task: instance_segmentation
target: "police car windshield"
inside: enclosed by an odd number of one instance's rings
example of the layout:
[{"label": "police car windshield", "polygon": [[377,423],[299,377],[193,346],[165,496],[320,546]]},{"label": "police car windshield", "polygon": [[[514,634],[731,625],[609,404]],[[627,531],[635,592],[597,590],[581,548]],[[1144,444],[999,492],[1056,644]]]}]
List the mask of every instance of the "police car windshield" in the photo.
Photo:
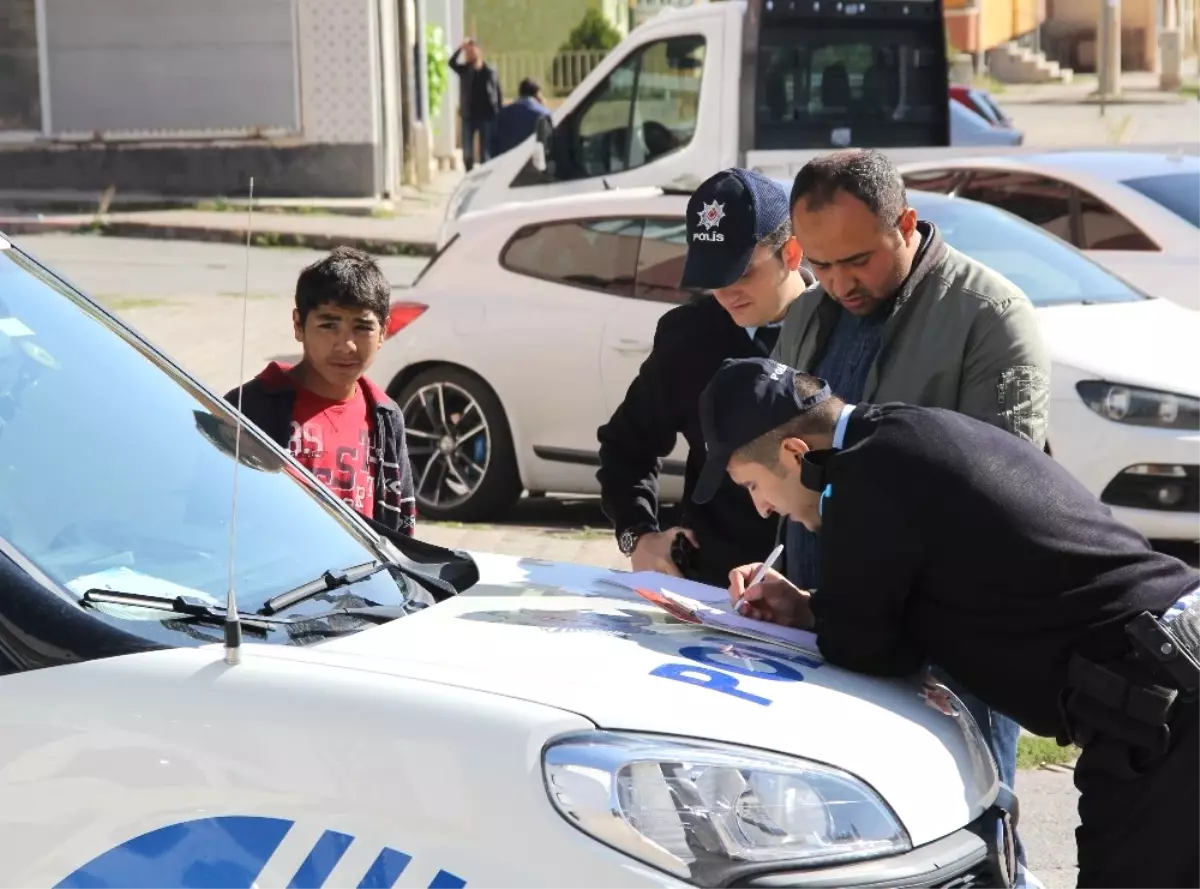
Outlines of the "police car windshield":
[{"label": "police car windshield", "polygon": [[[135,343],[119,326],[96,312],[66,286],[15,249],[0,249],[0,516],[0,536],[51,579],[79,596],[92,587],[155,595],[188,595],[223,606],[228,585],[235,421],[220,399],[209,395]],[[379,559],[367,538],[275,449],[252,436],[244,436],[239,473],[235,580],[239,609],[254,612],[273,596],[334,570]],[[347,606],[403,604],[409,590],[403,577],[384,571],[289,609],[289,618]],[[162,639],[164,612],[130,608],[117,610],[125,629]]]},{"label": "police car windshield", "polygon": [[1148,298],[1058,238],[1002,210],[969,200],[909,191],[909,202],[922,220],[928,220],[937,226],[946,242],[961,252],[990,267],[1021,288],[1036,306],[1076,303],[1127,302]]}]

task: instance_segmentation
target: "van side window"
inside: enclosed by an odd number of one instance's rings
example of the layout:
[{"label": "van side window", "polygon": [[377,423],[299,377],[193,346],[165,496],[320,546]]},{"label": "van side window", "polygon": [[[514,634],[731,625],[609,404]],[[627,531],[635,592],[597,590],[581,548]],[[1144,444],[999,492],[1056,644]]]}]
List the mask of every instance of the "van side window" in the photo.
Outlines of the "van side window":
[{"label": "van side window", "polygon": [[579,107],[556,126],[547,154],[548,168],[544,176],[534,175],[528,166],[513,182],[513,186],[601,177],[641,167],[690,144],[697,127],[706,44],[703,36],[693,35],[652,42],[637,49],[608,74]]},{"label": "van side window", "polygon": [[687,251],[686,224],[684,218],[647,218],[645,222],[638,260],[635,297],[644,300],[672,303],[683,303],[694,295],[679,288]]}]

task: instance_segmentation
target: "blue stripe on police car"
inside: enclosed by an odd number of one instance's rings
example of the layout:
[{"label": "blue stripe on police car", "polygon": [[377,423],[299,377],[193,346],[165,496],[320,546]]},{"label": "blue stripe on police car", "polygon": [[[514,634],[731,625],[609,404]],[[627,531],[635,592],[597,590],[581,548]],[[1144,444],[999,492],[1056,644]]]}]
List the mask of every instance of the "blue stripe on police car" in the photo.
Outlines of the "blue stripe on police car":
[{"label": "blue stripe on police car", "polygon": [[[59,882],[54,889],[246,889],[250,889],[295,822],[286,819],[252,816],[225,816],[188,821],[166,826],[126,841],[98,856]],[[348,834],[326,830],[314,844],[288,883],[288,889],[320,889],[356,838]],[[412,860],[410,855],[384,846],[358,882],[359,889],[390,889]],[[428,885],[430,889],[461,889],[467,882],[451,872],[439,870]]]}]

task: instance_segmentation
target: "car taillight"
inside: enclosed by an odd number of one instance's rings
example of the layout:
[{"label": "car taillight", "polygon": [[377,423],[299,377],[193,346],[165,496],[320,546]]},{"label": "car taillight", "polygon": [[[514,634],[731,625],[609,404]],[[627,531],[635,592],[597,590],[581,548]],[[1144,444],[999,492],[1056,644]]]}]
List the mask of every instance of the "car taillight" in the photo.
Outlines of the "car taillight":
[{"label": "car taillight", "polygon": [[403,329],[419,317],[428,307],[424,304],[408,301],[401,301],[392,304],[389,311],[388,322],[386,326],[386,337],[391,337]]}]

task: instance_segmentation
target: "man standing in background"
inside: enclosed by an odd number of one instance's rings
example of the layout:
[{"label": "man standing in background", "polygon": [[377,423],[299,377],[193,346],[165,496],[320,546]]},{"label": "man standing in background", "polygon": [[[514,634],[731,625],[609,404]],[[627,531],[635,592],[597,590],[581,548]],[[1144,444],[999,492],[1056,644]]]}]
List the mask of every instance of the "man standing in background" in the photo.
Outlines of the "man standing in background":
[{"label": "man standing in background", "polygon": [[551,111],[545,106],[539,82],[531,78],[525,78],[520,82],[518,99],[500,109],[495,130],[496,137],[493,157],[501,154],[519,145],[534,133],[538,120],[551,115]]},{"label": "man standing in background", "polygon": [[[473,38],[467,38],[448,60],[449,67],[458,75],[460,82],[460,113],[462,125],[462,147],[465,170],[469,172],[478,158],[480,163],[488,161],[492,156],[497,115],[503,103],[500,85],[496,72],[484,59],[482,48]],[[479,137],[478,156],[475,151],[476,133]]]}]

